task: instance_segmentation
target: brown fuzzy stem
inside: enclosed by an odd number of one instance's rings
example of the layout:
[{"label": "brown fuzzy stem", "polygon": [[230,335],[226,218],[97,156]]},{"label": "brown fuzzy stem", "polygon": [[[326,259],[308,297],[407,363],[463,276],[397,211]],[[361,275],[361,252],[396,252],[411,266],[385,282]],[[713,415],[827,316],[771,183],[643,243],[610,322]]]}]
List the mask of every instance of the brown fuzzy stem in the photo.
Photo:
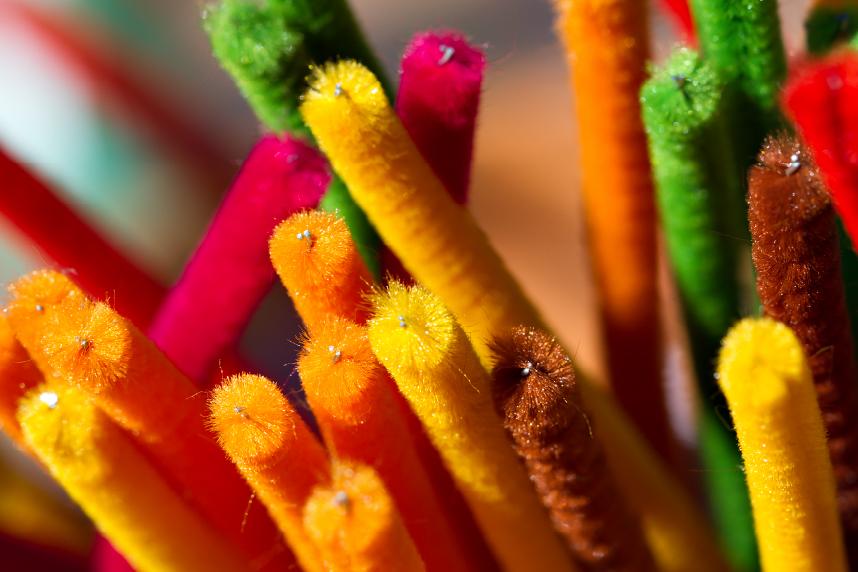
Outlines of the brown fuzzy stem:
[{"label": "brown fuzzy stem", "polygon": [[759,157],[759,165],[751,169],[749,183],[749,219],[753,242],[752,253],[757,272],[757,289],[766,314],[792,328],[802,344],[808,358],[827,435],[830,454],[837,482],[839,506],[851,562],[858,564],[858,378],[842,277],[834,212],[828,193],[808,152],[790,136],[782,135],[767,141]]},{"label": "brown fuzzy stem", "polygon": [[492,387],[495,404],[516,451],[523,461],[544,504],[548,509],[555,527],[567,542],[581,568],[587,571],[654,571],[653,560],[639,525],[616,487],[607,467],[601,445],[594,436],[590,419],[582,408],[571,360],[556,339],[534,328],[517,327],[505,338],[496,340],[493,348],[496,359]]}]

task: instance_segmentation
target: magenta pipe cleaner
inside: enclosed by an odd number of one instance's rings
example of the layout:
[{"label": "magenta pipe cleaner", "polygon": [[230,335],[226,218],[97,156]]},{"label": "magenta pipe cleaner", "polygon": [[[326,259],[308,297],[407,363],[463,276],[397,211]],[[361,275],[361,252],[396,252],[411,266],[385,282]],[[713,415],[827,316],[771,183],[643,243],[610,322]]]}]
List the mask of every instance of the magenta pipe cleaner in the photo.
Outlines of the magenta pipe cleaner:
[{"label": "magenta pipe cleaner", "polygon": [[464,37],[455,32],[425,32],[415,36],[405,51],[401,63],[401,76],[396,105],[397,113],[420,151],[453,198],[461,205],[467,202],[476,118],[478,111],[485,60],[483,52],[468,44]]},{"label": "magenta pipe cleaner", "polygon": [[149,332],[154,342],[184,373],[204,386],[218,358],[236,342],[256,308],[276,278],[268,255],[268,240],[276,224],[298,211],[316,207],[329,182],[330,175],[323,157],[315,150],[297,139],[267,135],[260,140],[245,161],[195,253],[161,307]]}]

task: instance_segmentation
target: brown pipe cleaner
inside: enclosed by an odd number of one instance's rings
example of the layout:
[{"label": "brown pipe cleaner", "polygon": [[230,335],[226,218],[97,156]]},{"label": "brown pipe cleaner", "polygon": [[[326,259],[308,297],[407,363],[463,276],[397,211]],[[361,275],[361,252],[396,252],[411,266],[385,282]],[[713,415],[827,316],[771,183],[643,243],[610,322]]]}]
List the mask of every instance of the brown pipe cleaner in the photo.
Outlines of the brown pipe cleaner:
[{"label": "brown pipe cleaner", "polygon": [[493,346],[496,361],[492,376],[492,388],[495,404],[516,451],[525,464],[531,479],[550,514],[555,527],[564,538],[582,569],[586,571],[647,571],[656,569],[639,524],[626,505],[609,472],[600,443],[594,437],[590,421],[582,407],[571,360],[562,347],[553,337],[534,328],[517,327],[505,338],[496,340]]},{"label": "brown pipe cleaner", "polygon": [[803,346],[808,359],[828,439],[829,451],[837,482],[839,508],[851,564],[858,565],[858,378],[843,283],[834,211],[828,193],[808,152],[791,136],[781,135],[767,140],[759,157],[759,164],[750,170],[748,199],[753,261],[757,270],[757,289],[766,314],[792,328]]}]

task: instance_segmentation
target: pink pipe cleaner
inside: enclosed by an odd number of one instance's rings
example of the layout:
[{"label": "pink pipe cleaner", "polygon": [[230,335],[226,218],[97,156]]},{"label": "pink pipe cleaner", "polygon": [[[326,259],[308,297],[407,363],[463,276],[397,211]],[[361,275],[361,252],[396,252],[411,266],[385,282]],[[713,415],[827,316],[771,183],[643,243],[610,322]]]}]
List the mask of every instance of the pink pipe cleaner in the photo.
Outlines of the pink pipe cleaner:
[{"label": "pink pipe cleaner", "polygon": [[415,36],[406,49],[401,62],[401,76],[396,105],[397,112],[417,147],[454,199],[462,205],[467,202],[475,128],[486,56],[478,49],[468,44],[464,37],[454,32],[425,32]]},{"label": "pink pipe cleaner", "polygon": [[117,551],[107,539],[99,535],[96,538],[91,558],[91,569],[97,572],[134,572],[134,568],[127,562],[122,554]]},{"label": "pink pipe cleaner", "polygon": [[262,138],[252,150],[222,203],[201,243],[160,309],[149,332],[153,341],[184,373],[202,385],[218,359],[239,337],[254,311],[273,283],[275,276],[268,254],[268,240],[274,228],[280,221],[301,210],[316,207],[330,180],[326,162],[318,152],[304,143],[288,136],[281,138],[270,135]]}]

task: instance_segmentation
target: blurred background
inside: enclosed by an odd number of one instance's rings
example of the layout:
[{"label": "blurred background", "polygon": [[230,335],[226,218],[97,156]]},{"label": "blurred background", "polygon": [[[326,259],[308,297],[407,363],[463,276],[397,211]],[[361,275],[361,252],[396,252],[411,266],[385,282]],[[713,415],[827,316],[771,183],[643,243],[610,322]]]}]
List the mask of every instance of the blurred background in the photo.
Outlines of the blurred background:
[{"label": "blurred background", "polygon": [[[131,258],[165,283],[172,282],[193,250],[219,198],[261,130],[231,81],[212,57],[199,21],[204,2],[169,0],[0,0],[0,147],[35,170]],[[578,154],[566,63],[553,33],[550,2],[541,0],[351,0],[354,10],[393,78],[401,51],[415,31],[454,27],[485,48],[490,63],[481,107],[473,179],[472,210],[511,268],[586,369],[601,372],[594,303],[578,205]],[[243,340],[245,353],[259,360],[265,372],[280,380],[288,377],[299,326],[283,291],[273,292]],[[46,262],[38,250],[0,218],[0,280],[3,284]],[[804,43],[801,25],[809,0],[782,0],[784,28],[791,54]],[[656,61],[677,41],[672,22],[652,6],[653,56]],[[19,466],[22,461],[6,447],[6,460]],[[36,468],[23,466],[32,479],[43,479]]]}]

